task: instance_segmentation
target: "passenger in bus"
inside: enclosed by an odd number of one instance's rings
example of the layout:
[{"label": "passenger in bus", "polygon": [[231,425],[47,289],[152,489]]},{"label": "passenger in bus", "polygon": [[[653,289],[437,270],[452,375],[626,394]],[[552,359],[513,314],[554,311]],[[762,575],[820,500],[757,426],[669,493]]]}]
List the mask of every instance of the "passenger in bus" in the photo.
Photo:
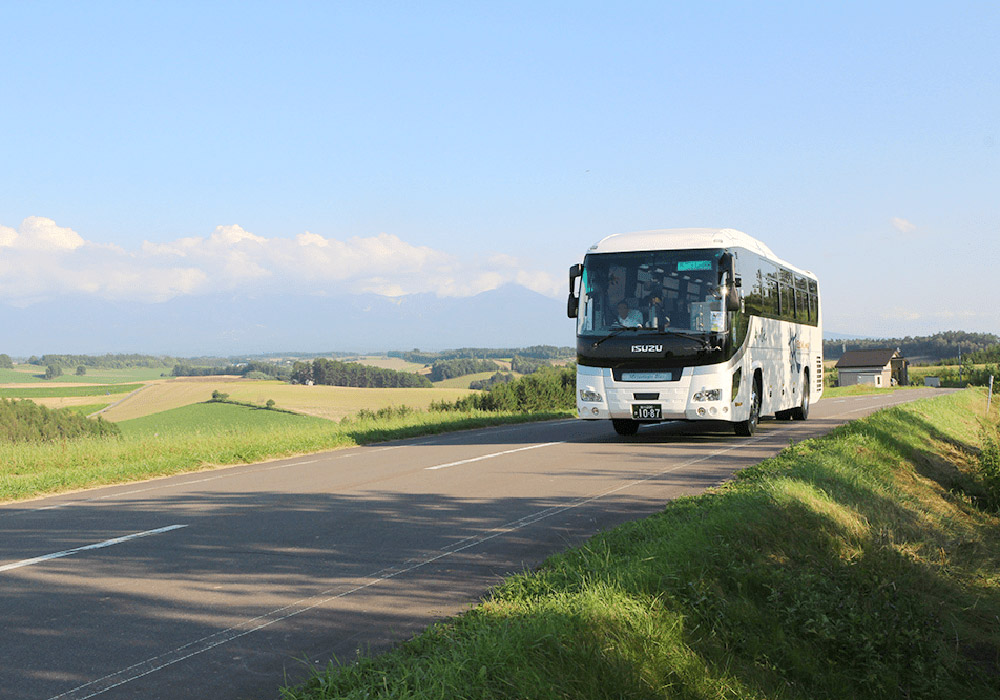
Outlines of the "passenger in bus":
[{"label": "passenger in bus", "polygon": [[616,323],[621,326],[626,327],[643,327],[643,321],[641,313],[637,310],[630,309],[629,305],[624,301],[620,301],[617,306],[617,316]]}]

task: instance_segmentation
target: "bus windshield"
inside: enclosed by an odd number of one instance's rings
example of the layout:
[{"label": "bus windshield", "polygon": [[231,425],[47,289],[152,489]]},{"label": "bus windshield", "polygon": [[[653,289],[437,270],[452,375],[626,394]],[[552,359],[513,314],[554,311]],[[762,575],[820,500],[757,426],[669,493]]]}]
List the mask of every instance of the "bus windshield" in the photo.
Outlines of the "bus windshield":
[{"label": "bus windshield", "polygon": [[725,331],[725,312],[719,281],[718,265],[723,249],[703,249],[591,254],[585,257],[580,296],[580,311],[578,315],[578,335],[608,335],[619,329],[633,328],[637,331],[700,333]]}]

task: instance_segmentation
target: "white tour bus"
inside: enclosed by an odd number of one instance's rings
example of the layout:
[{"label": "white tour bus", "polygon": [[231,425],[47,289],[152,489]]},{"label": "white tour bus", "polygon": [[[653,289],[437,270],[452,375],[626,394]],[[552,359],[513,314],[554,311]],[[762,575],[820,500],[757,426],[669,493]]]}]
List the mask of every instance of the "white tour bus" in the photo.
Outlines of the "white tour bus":
[{"label": "white tour bus", "polygon": [[819,398],[823,389],[823,349],[818,285],[815,276],[777,258],[765,244],[742,232],[730,229],[672,229],[610,235],[589,249],[583,263],[570,268],[567,314],[577,320],[577,406],[580,419],[610,419],[619,435],[635,435],[640,424],[676,420],[729,421],[738,435],[752,436],[761,415],[773,414],[780,419],[807,419],[811,402]]}]

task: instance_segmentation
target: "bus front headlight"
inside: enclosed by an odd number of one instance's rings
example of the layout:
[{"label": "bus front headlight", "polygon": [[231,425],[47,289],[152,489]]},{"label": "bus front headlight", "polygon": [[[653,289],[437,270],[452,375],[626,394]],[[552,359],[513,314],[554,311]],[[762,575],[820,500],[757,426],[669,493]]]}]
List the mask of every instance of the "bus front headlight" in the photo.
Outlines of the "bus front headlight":
[{"label": "bus front headlight", "polygon": [[591,389],[581,389],[579,392],[581,401],[586,402],[593,402],[598,403],[603,402],[603,398],[601,394]]},{"label": "bus front headlight", "polygon": [[693,399],[695,401],[718,401],[721,397],[721,389],[704,389],[694,394]]}]

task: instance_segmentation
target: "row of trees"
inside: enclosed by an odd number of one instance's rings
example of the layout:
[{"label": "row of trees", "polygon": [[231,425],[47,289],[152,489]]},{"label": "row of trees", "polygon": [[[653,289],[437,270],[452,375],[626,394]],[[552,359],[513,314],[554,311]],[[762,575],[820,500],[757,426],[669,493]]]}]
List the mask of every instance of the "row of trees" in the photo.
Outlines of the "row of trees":
[{"label": "row of trees", "polygon": [[290,368],[277,365],[276,363],[264,361],[250,361],[242,363],[219,366],[194,366],[183,363],[175,364],[171,372],[172,376],[178,377],[187,376],[247,376],[251,374],[260,375],[286,381],[290,379],[292,373]]},{"label": "row of trees", "polygon": [[497,364],[492,360],[487,359],[459,358],[460,359],[442,360],[433,363],[428,377],[433,381],[438,381],[482,372],[493,371],[497,370]]},{"label": "row of trees", "polygon": [[444,401],[431,403],[430,410],[447,411],[466,411],[473,410],[522,412],[570,409],[575,408],[576,368],[574,364],[570,367],[545,369],[511,382],[497,384],[488,391],[480,394],[471,394],[451,402]]},{"label": "row of trees", "polygon": [[567,346],[536,345],[523,348],[462,348],[437,352],[421,352],[418,348],[411,351],[389,351],[387,356],[400,358],[410,362],[421,364],[430,364],[444,360],[467,358],[487,359],[492,358],[508,358],[517,355],[541,359],[566,359],[575,357],[575,349]]},{"label": "row of trees", "polygon": [[[841,358],[845,348],[849,351],[891,347],[900,349],[904,356],[912,359],[949,364],[961,353],[964,359],[965,355],[982,352],[1000,353],[1000,337],[990,333],[970,333],[962,331],[946,331],[927,336],[879,339],[835,340],[824,340],[824,353],[827,359],[834,360]],[[992,361],[987,358],[980,361]]]},{"label": "row of trees", "polygon": [[0,442],[34,442],[71,439],[86,436],[116,436],[121,434],[117,425],[104,421],[99,418],[95,421],[66,409],[52,410],[27,400],[13,401],[0,398]]},{"label": "row of trees", "polygon": [[28,364],[41,366],[54,365],[70,367],[71,366],[83,366],[93,368],[121,369],[139,367],[147,367],[152,368],[167,367],[177,362],[175,358],[137,354],[72,355],[54,354],[46,354],[40,357],[32,355],[28,360]]},{"label": "row of trees", "polygon": [[408,372],[404,372],[354,363],[342,362],[325,358],[317,358],[310,362],[295,362],[290,377],[291,383],[306,384],[310,382],[315,384],[354,387],[389,388],[432,387],[431,381],[426,377]]}]

